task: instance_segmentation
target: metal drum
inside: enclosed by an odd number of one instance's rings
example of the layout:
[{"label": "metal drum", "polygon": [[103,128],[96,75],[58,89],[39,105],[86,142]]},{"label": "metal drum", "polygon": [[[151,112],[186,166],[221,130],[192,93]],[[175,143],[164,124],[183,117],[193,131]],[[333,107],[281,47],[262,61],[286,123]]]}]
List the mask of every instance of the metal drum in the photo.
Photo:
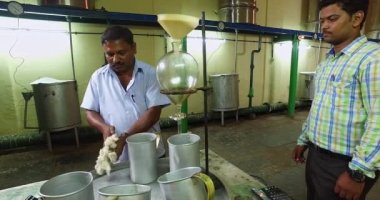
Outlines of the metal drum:
[{"label": "metal drum", "polygon": [[76,81],[68,81],[52,83],[40,83],[32,84],[34,95],[35,105],[37,114],[38,122],[40,130],[51,131],[59,131],[69,129],[78,126],[81,122],[79,106],[77,91],[76,86]]},{"label": "metal drum", "polygon": [[256,0],[219,0],[219,8],[218,12],[219,20],[221,21],[239,23],[248,23],[255,24],[256,22],[256,14],[258,10],[256,6]]},{"label": "metal drum", "polygon": [[256,13],[255,15],[256,10],[252,7],[246,6],[239,6],[235,7],[226,7],[219,9],[219,11],[218,13],[220,21],[228,22],[241,23],[248,23],[255,24],[256,22]]},{"label": "metal drum", "polygon": [[217,111],[224,111],[237,110],[239,106],[238,81],[238,74],[219,74],[217,75],[211,75],[210,77],[211,83],[213,90],[213,103],[212,110]]},{"label": "metal drum", "polygon": [[38,0],[38,4],[40,5],[57,6],[68,6],[81,8],[88,9],[94,9],[95,7],[95,0]]},{"label": "metal drum", "polygon": [[227,7],[232,6],[256,6],[256,0],[220,0],[218,1],[219,3],[219,8]]}]

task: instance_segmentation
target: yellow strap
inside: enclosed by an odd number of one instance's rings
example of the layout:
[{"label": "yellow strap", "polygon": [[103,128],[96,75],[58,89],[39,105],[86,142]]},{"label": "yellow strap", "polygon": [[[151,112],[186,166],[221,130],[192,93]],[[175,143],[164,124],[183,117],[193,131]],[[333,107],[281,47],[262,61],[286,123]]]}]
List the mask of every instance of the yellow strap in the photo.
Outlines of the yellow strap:
[{"label": "yellow strap", "polygon": [[215,188],[213,182],[211,178],[205,174],[201,173],[200,173],[193,175],[197,178],[198,178],[203,181],[207,189],[208,199],[209,200],[214,200],[215,190]]}]

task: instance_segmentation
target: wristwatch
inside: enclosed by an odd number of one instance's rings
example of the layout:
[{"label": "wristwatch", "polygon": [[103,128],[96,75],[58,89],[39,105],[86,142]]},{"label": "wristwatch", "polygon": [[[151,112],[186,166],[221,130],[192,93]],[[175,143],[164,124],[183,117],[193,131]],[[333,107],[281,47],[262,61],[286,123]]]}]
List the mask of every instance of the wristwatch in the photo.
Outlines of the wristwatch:
[{"label": "wristwatch", "polygon": [[358,170],[356,170],[348,169],[348,172],[349,174],[353,181],[354,180],[356,182],[361,183],[365,182],[366,178],[366,177],[362,171]]}]

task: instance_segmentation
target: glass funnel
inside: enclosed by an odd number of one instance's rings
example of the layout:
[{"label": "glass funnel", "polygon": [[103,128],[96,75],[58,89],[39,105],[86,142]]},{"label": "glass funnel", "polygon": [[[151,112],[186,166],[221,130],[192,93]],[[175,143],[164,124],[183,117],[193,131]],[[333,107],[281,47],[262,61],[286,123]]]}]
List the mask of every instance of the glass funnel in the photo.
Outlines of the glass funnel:
[{"label": "glass funnel", "polygon": [[198,65],[196,61],[190,54],[180,51],[179,50],[178,46],[180,46],[177,42],[173,42],[173,51],[168,53],[159,60],[156,71],[161,90],[161,93],[168,95],[170,99],[177,107],[177,113],[171,116],[172,119],[177,120],[183,119],[185,117],[183,113],[180,112],[181,105],[184,100],[192,93],[196,92],[196,85],[198,77]]},{"label": "glass funnel", "polygon": [[181,50],[181,39],[184,37],[199,24],[199,19],[191,16],[175,14],[158,14],[158,21],[161,25],[171,37],[173,50],[162,57],[157,64],[156,73],[160,85],[161,93],[166,94],[177,107],[177,113],[170,116],[173,119],[178,121],[185,118],[185,114],[180,112],[182,103],[188,96],[196,91],[196,85],[198,77],[198,65],[195,59],[190,54],[186,53]]}]

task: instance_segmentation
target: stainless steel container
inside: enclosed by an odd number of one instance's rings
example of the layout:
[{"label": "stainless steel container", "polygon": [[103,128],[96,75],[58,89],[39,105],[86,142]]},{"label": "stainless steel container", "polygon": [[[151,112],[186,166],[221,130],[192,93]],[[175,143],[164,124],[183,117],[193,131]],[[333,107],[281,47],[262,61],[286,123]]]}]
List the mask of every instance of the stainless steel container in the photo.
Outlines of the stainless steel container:
[{"label": "stainless steel container", "polygon": [[128,146],[128,153],[130,165],[130,176],[133,183],[142,184],[147,184],[152,182],[156,180],[158,175],[157,170],[157,162],[158,160],[156,150],[156,142],[157,136],[153,133],[138,133],[127,137],[126,141]]},{"label": "stainless steel container", "polygon": [[256,6],[256,0],[219,0],[219,8],[218,12],[219,20],[221,21],[239,23],[248,23],[255,24],[256,22],[256,14],[258,10]]},{"label": "stainless steel container", "polygon": [[112,199],[123,200],[150,200],[151,198],[151,187],[146,185],[132,184],[126,184],[124,185],[116,185],[108,186],[101,188],[98,190],[99,196],[99,200],[108,200]]},{"label": "stainless steel container", "polygon": [[92,200],[94,199],[93,182],[93,177],[91,173],[82,171],[78,171],[76,172],[71,172],[54,177],[43,184],[40,189],[39,194],[45,200],[77,200],[81,199]]},{"label": "stainless steel container", "polygon": [[220,0],[218,1],[219,3],[219,8],[227,7],[232,6],[256,6],[256,0]]},{"label": "stainless steel container", "polygon": [[219,9],[218,13],[220,22],[221,21],[228,22],[241,23],[245,23],[256,24],[256,14],[257,10],[255,7],[241,6],[235,6],[233,7],[226,7]]},{"label": "stainless steel container", "polygon": [[211,83],[213,90],[212,103],[212,110],[217,111],[224,111],[237,110],[239,106],[239,101],[238,74],[219,74],[217,75],[211,75],[210,77]]},{"label": "stainless steel container", "polygon": [[199,141],[200,143],[200,138],[198,135],[190,133],[181,133],[183,134],[178,134],[170,136],[167,140],[169,148],[169,155],[170,171],[172,171],[187,167],[200,167],[200,147]]},{"label": "stainless steel container", "polygon": [[214,185],[210,177],[206,175],[201,173],[201,167],[187,167],[178,170],[172,171],[160,176],[157,180],[160,186],[161,191],[165,197],[166,200],[209,200],[213,199],[215,191]]},{"label": "stainless steel container", "polygon": [[81,8],[88,9],[94,9],[95,7],[95,0],[38,0],[38,4],[40,5],[57,6],[69,6]]},{"label": "stainless steel container", "polygon": [[42,83],[32,84],[37,115],[40,130],[51,131],[59,131],[69,129],[78,126],[81,122],[79,105],[77,92],[76,85],[76,81],[64,81],[66,82],[48,83]]}]

